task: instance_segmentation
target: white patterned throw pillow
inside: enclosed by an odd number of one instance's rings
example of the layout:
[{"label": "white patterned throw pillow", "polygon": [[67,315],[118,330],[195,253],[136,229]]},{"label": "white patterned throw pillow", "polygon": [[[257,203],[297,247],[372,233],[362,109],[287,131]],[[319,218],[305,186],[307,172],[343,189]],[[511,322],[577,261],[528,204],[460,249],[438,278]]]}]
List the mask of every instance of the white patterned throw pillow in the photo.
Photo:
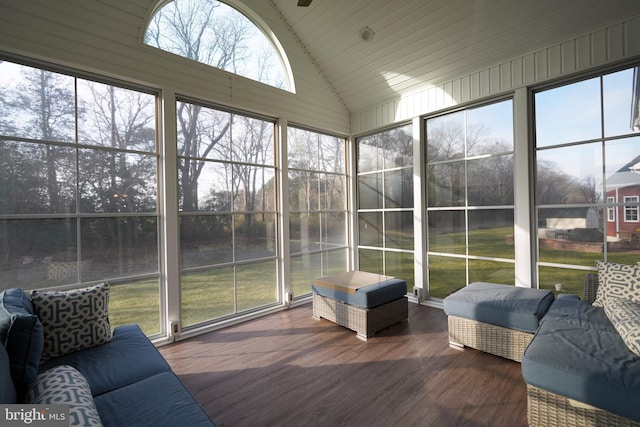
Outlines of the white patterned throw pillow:
[{"label": "white patterned throw pillow", "polygon": [[614,298],[608,298],[605,303],[604,309],[607,316],[629,349],[631,351],[640,357],[640,303],[631,301],[626,299]]},{"label": "white patterned throw pillow", "polygon": [[108,317],[108,308],[110,287],[107,282],[93,287],[63,291],[42,292],[33,290],[31,297],[34,308],[43,326],[44,338],[44,348],[42,356],[42,361],[80,350],[109,342],[113,338]]},{"label": "white patterned throw pillow", "polygon": [[27,391],[27,402],[34,404],[54,404],[69,405],[69,426],[103,426],[96,408],[89,385],[85,377],[73,367],[68,365],[60,365],[38,375]]},{"label": "white patterned throw pillow", "polygon": [[626,299],[640,303],[640,266],[611,263],[598,261],[596,264],[598,272],[598,288],[596,298],[592,306],[604,307],[606,301],[609,297]]}]

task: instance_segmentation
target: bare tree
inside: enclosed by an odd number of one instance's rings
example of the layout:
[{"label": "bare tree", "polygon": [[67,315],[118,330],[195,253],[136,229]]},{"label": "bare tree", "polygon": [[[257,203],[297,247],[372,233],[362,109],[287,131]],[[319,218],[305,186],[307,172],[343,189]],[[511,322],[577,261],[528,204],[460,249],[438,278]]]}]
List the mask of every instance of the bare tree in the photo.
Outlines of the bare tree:
[{"label": "bare tree", "polygon": [[[25,68],[21,81],[16,87],[16,91],[5,106],[19,117],[22,124],[16,131],[25,136],[48,142],[72,142],[74,137],[73,132],[76,114],[76,106],[73,91],[73,82],[71,78],[44,70]],[[33,149],[30,156],[22,156],[23,161],[33,162],[31,167],[23,168],[24,188],[27,194],[35,189],[41,190],[42,194],[46,194],[47,200],[42,200],[41,196],[34,198],[41,201],[39,208],[32,203],[30,209],[40,209],[47,206],[50,213],[64,211],[66,202],[62,199],[60,194],[64,187],[68,188],[68,176],[59,176],[61,166],[70,160],[64,153],[64,149],[51,144],[47,144]],[[22,147],[20,152],[30,149]],[[71,195],[67,192],[67,200]],[[44,174],[39,174],[44,168]],[[33,211],[23,213],[37,213]]]},{"label": "bare tree", "polygon": [[[180,0],[167,5],[158,11],[151,22],[145,39],[146,43],[199,62],[240,74],[250,52],[246,41],[251,37],[253,28],[248,20],[238,14],[221,14],[221,3],[210,0]],[[179,154],[184,157],[180,165],[181,194],[183,209],[187,211],[198,211],[198,179],[205,165],[204,159],[225,136],[231,125],[230,121],[217,123],[206,128],[200,120],[202,107],[188,103],[179,103],[177,114],[180,147]]]}]

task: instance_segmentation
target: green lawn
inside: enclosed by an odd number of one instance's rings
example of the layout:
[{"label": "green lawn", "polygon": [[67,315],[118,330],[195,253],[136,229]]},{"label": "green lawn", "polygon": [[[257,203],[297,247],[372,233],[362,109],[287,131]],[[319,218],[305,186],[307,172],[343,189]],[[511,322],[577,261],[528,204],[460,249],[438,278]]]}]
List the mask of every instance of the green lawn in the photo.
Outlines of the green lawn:
[{"label": "green lawn", "polygon": [[[271,260],[264,262],[239,266],[236,272],[236,288],[234,293],[233,268],[228,267],[187,274],[182,276],[182,317],[183,327],[277,303],[276,262]],[[112,327],[129,323],[138,323],[147,335],[160,333],[160,300],[159,283],[155,279],[111,286],[110,317]],[[443,298],[466,285],[466,259],[438,256],[429,256],[430,296]],[[360,270],[375,272],[382,272],[382,257],[386,256],[387,274],[407,279],[410,293],[414,287],[413,254],[367,250],[360,250]],[[320,255],[292,258],[292,278],[294,294],[301,295],[310,292],[310,284],[314,277],[330,273],[344,263],[344,250],[331,255],[335,259],[323,260],[327,272],[319,271]],[[514,248],[505,236],[512,233],[511,228],[472,231],[469,236],[469,250],[471,255],[513,259]],[[514,262],[501,262],[470,259],[469,264],[469,282],[481,281],[510,284],[515,282]],[[541,267],[539,273],[540,288],[554,290],[556,282],[562,284],[564,293],[574,293],[582,296],[585,270]],[[595,266],[595,261],[603,259],[603,254],[582,252],[542,249],[541,259],[584,266]],[[636,253],[610,253],[609,261],[630,264],[636,263],[640,258]],[[465,247],[450,243],[447,252],[454,253],[464,253]],[[465,242],[458,236],[450,236],[443,241],[450,242]]]}]

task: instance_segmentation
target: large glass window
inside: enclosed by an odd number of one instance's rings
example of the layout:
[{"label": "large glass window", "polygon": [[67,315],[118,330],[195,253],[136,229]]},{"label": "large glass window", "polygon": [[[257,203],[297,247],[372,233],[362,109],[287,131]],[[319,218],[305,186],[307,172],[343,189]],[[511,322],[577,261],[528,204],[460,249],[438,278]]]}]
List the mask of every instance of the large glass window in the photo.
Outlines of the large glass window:
[{"label": "large glass window", "polygon": [[286,60],[259,26],[240,11],[224,2],[213,0],[175,0],[167,2],[157,10],[147,28],[144,41],[148,45],[176,54],[180,56],[283,89],[291,90],[292,86],[284,66]]},{"label": "large glass window", "polygon": [[357,139],[358,158],[357,185],[359,239],[358,244],[359,270],[394,276],[406,280],[410,291],[414,288],[414,277],[413,168],[413,141],[411,124]]},{"label": "large glass window", "polygon": [[514,223],[513,110],[512,101],[508,100],[426,119],[427,198],[429,297],[442,298],[471,282],[480,281],[511,284],[515,282],[514,259]]},{"label": "large glass window", "polygon": [[345,158],[346,138],[328,135],[295,127],[288,127],[288,147],[289,189],[288,191],[291,265],[291,289],[297,298],[311,293],[311,281],[315,278],[346,270],[348,263],[347,240],[347,182]]},{"label": "large glass window", "polygon": [[132,322],[139,323],[147,334],[160,333],[157,189],[156,95],[152,93],[0,60],[0,231],[0,281],[7,286],[25,288],[68,288],[108,279],[112,283],[110,317],[113,326]]},{"label": "large glass window", "polygon": [[183,325],[188,326],[274,304],[280,300],[277,283],[276,240],[276,199],[274,122],[225,111],[185,101],[179,101],[177,105],[178,139],[178,174],[180,221],[182,307]]},{"label": "large glass window", "polygon": [[555,283],[561,283],[565,292],[581,293],[585,271],[594,268],[597,260],[606,260],[631,264],[638,260],[633,252],[633,234],[639,232],[637,218],[640,175],[635,167],[640,160],[640,139],[637,135],[638,74],[636,67],[615,72],[535,93],[536,169],[535,191],[538,247],[538,287],[552,289]]}]

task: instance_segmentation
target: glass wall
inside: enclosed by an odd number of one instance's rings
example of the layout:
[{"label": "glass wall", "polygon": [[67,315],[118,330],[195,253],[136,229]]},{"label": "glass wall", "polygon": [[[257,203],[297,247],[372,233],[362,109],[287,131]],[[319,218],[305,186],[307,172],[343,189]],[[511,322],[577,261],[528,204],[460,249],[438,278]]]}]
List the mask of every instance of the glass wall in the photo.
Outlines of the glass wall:
[{"label": "glass wall", "polygon": [[[171,149],[160,168],[157,107],[159,94],[151,90],[61,69],[24,65],[4,59],[0,64],[0,279],[5,286],[32,289],[70,289],[108,280],[112,284],[109,311],[112,326],[137,322],[148,336],[164,333],[163,309],[178,307],[171,291],[179,287],[181,324],[187,328],[283,304],[283,289],[301,297],[309,294],[312,278],[348,268],[349,235],[345,138],[289,127],[288,192],[277,186],[275,120],[224,110],[178,97],[175,118],[176,156]],[[177,211],[179,220],[160,228],[160,177],[175,174],[178,179],[167,183],[166,195],[178,195]],[[288,197],[288,224],[292,241],[283,242],[277,220],[278,199]],[[160,263],[163,246],[179,238],[179,262]],[[291,255],[291,283],[285,283],[278,264],[279,246]],[[161,289],[161,267],[168,277],[180,277]]]},{"label": "glass wall", "polygon": [[6,286],[28,289],[43,288],[67,288],[107,280],[112,282],[110,316],[113,326],[136,321],[148,335],[160,332],[157,183],[158,161],[156,142],[156,94],[137,88],[90,80],[67,74],[0,60],[0,226],[0,281]]},{"label": "glass wall", "polygon": [[297,298],[311,293],[311,279],[346,270],[348,266],[347,186],[345,138],[328,135],[295,127],[288,127],[288,173],[289,187],[288,191],[291,265],[290,269],[291,281],[291,290]]},{"label": "glass wall", "polygon": [[480,281],[513,284],[515,280],[514,230],[513,107],[511,99],[468,109],[426,119],[426,160],[428,240],[427,244],[429,297],[442,298],[472,282]]},{"label": "glass wall", "polygon": [[393,276],[406,280],[410,293],[415,284],[414,277],[413,167],[413,148],[412,125],[407,125],[357,139],[358,239],[359,270]]},{"label": "glass wall", "polygon": [[178,184],[179,192],[182,316],[182,325],[187,326],[256,309],[280,301],[277,283],[276,238],[276,199],[274,122],[216,109],[186,101],[177,103],[178,140]]},{"label": "glass wall", "polygon": [[593,269],[598,259],[630,264],[638,261],[636,250],[640,249],[638,211],[638,199],[640,195],[640,147],[638,111],[638,67],[623,70],[549,89],[535,92],[536,169],[535,192],[537,223],[538,263],[538,281],[541,288],[554,289],[556,283],[561,284],[563,292],[582,293],[585,270]]}]

